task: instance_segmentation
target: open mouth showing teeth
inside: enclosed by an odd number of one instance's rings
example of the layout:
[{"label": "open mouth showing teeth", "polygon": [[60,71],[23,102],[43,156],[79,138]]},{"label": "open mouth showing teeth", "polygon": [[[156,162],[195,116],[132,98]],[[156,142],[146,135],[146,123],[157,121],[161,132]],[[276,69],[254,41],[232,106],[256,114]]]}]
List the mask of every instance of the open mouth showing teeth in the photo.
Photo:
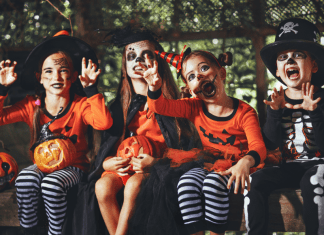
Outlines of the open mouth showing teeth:
[{"label": "open mouth showing teeth", "polygon": [[0,186],[1,186],[6,183],[10,182],[10,180],[14,177],[15,173],[13,172],[10,173],[10,174],[3,177],[0,177]]},{"label": "open mouth showing teeth", "polygon": [[52,87],[55,88],[62,88],[63,86],[63,84],[53,84]]},{"label": "open mouth showing teeth", "polygon": [[288,70],[287,71],[287,76],[290,77],[294,78],[298,76],[299,75],[299,71],[296,69],[290,69]]}]

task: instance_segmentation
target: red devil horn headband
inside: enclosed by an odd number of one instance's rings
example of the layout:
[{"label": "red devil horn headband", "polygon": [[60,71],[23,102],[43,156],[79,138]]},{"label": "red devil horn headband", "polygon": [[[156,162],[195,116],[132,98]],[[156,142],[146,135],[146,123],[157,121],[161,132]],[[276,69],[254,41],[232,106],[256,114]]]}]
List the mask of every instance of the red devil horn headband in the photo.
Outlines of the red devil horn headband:
[{"label": "red devil horn headband", "polygon": [[155,53],[161,57],[161,58],[165,60],[177,69],[177,73],[179,73],[181,69],[182,59],[183,61],[184,55],[184,54],[188,54],[192,51],[191,50],[189,47],[184,53],[184,49],[186,48],[186,45],[185,45],[182,50],[181,54],[180,55],[172,53],[162,52],[156,50]]}]

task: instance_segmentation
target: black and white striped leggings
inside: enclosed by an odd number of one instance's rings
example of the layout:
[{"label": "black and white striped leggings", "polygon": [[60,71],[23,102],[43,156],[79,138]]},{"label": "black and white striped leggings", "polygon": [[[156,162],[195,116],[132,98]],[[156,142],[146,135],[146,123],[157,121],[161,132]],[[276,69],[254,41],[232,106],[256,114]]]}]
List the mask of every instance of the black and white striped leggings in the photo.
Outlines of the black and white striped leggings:
[{"label": "black and white striped leggings", "polygon": [[66,168],[49,174],[45,174],[38,169],[36,165],[31,165],[20,172],[16,180],[15,185],[17,189],[18,216],[21,226],[25,228],[30,228],[36,226],[38,222],[38,206],[40,194],[42,197],[45,205],[45,209],[49,224],[49,230],[48,234],[61,234],[62,227],[67,209],[67,198],[66,200],[67,191],[81,180],[83,173],[80,169],[70,166]]},{"label": "black and white striped leggings", "polygon": [[180,177],[178,185],[178,201],[184,223],[187,227],[191,234],[199,231],[208,230],[218,233],[224,232],[229,210],[229,199],[228,194],[233,189],[235,184],[233,183],[230,190],[226,188],[230,176],[222,176],[214,172],[215,171],[209,172],[201,168],[195,168],[190,170]]}]

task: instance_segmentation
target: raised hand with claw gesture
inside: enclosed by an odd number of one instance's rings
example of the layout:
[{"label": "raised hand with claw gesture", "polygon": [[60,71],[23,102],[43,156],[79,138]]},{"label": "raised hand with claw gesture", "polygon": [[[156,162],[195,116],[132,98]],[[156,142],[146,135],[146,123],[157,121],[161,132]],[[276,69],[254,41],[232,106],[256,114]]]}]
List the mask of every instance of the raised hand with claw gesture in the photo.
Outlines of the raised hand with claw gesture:
[{"label": "raised hand with claw gesture", "polygon": [[300,104],[293,105],[289,103],[286,103],[285,107],[292,109],[303,109],[309,111],[314,111],[317,107],[318,102],[322,99],[320,97],[315,100],[313,100],[314,88],[314,86],[309,83],[311,82],[307,82],[305,86],[305,83],[302,84],[302,88],[303,102]]},{"label": "raised hand with claw gesture", "polygon": [[279,93],[275,87],[273,90],[274,92],[272,93],[270,97],[271,97],[271,101],[265,100],[264,101],[265,104],[270,106],[272,110],[278,110],[284,108],[286,103],[285,100],[284,95],[284,91],[282,86],[281,86],[279,91]]},{"label": "raised hand with claw gesture", "polygon": [[143,71],[136,71],[135,73],[142,76],[145,79],[149,86],[149,88],[151,91],[155,91],[161,88],[162,84],[162,79],[159,74],[158,71],[158,64],[156,60],[153,61],[153,65],[147,54],[144,55],[146,66],[141,63],[140,64],[141,68],[142,66]]},{"label": "raised hand with claw gesture", "polygon": [[87,58],[83,57],[82,62],[82,68],[81,75],[79,75],[79,78],[83,87],[84,88],[93,85],[96,81],[98,76],[101,72],[101,70],[99,68],[96,72],[97,66],[95,63],[94,64],[90,58],[87,66],[86,63],[86,59]]},{"label": "raised hand with claw gesture", "polygon": [[10,59],[5,61],[1,61],[0,64],[0,84],[1,84],[7,87],[14,83],[17,79],[17,73],[14,72],[14,70],[17,64],[17,62],[15,61],[11,63]]}]

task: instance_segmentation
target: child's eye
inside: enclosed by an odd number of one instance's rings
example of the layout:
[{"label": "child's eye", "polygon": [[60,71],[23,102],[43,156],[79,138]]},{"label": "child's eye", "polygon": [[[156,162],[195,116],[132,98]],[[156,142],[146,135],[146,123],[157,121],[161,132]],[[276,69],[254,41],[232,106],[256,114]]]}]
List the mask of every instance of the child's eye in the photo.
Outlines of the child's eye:
[{"label": "child's eye", "polygon": [[142,55],[143,58],[145,58],[145,55],[148,55],[148,57],[151,61],[152,60],[154,59],[154,55],[153,52],[149,51],[144,51]]},{"label": "child's eye", "polygon": [[294,58],[299,59],[304,59],[308,56],[304,53],[302,52],[294,52],[293,55]]},{"label": "child's eye", "polygon": [[46,70],[43,72],[48,73],[52,73],[52,70]]},{"label": "child's eye", "polygon": [[288,55],[286,54],[280,54],[277,58],[278,61],[283,61],[287,59],[288,57]]},{"label": "child's eye", "polygon": [[131,61],[135,59],[136,59],[137,56],[136,53],[130,52],[131,53],[127,54],[127,61]]},{"label": "child's eye", "polygon": [[195,74],[190,74],[187,79],[188,79],[189,82],[193,80],[194,78],[195,80]]},{"label": "child's eye", "polygon": [[208,65],[204,65],[201,67],[201,71],[204,72],[208,70],[209,68],[209,66]]}]

